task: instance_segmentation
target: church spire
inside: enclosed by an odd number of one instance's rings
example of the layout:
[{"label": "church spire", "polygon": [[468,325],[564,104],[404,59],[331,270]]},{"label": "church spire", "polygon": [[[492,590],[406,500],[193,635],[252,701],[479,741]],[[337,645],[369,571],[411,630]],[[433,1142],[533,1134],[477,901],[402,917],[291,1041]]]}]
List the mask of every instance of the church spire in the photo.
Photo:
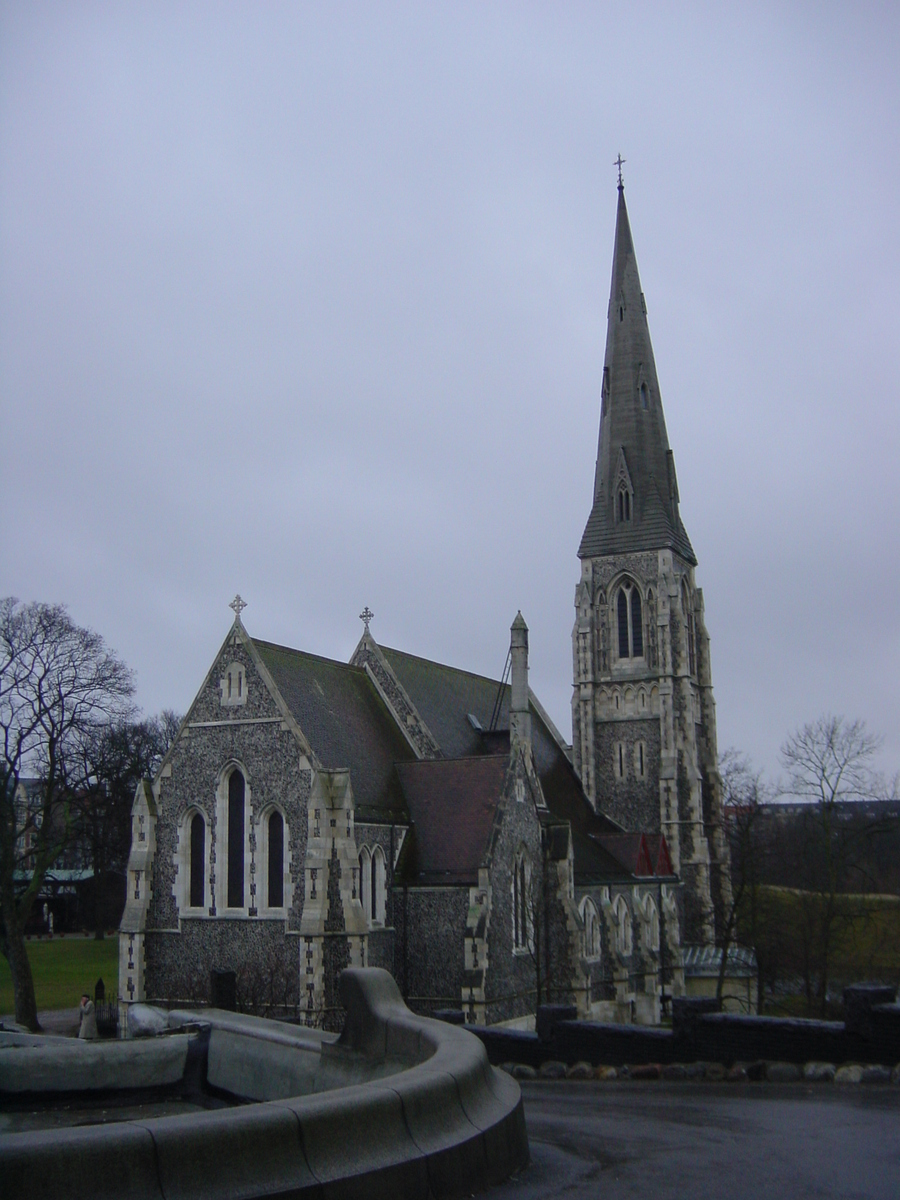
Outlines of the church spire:
[{"label": "church spire", "polygon": [[617,214],[608,317],[607,339],[601,390],[600,428],[593,506],[578,552],[581,558],[648,550],[671,548],[692,564],[697,562],[678,513],[678,495],[673,456],[669,447],[648,323],[629,221],[620,170]]}]

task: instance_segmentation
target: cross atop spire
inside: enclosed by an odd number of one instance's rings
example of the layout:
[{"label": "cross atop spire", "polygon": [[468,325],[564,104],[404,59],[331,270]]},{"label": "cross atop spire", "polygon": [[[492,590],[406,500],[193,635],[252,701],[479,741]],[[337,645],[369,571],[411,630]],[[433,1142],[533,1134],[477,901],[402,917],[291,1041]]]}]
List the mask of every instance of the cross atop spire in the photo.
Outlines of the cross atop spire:
[{"label": "cross atop spire", "polygon": [[234,600],[228,605],[235,613],[237,618],[240,619],[241,612],[247,607],[247,603],[241,599],[240,594],[236,594]]},{"label": "cross atop spire", "polygon": [[364,622],[366,634],[367,632],[368,634],[370,621],[374,618],[374,614],[366,604],[363,611],[359,615],[360,619]]},{"label": "cross atop spire", "polygon": [[627,160],[623,159],[620,152],[613,164],[618,168],[618,185],[619,189],[623,189],[623,182],[622,167]]}]

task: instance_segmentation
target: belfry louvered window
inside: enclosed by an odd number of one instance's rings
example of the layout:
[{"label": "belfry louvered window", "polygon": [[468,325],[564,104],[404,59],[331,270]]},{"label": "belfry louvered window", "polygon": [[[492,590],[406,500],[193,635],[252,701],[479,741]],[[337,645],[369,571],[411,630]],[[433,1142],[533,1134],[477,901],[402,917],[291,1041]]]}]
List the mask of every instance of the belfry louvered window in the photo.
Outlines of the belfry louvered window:
[{"label": "belfry louvered window", "polygon": [[643,656],[642,606],[639,591],[629,580],[620,587],[617,598],[618,654],[619,659],[639,658]]}]

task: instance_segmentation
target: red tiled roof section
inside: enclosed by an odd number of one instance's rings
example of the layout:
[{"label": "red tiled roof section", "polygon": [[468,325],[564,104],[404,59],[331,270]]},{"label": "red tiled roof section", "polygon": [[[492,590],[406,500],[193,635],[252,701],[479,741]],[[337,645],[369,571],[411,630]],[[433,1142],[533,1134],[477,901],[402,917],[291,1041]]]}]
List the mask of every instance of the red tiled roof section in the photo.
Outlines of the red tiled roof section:
[{"label": "red tiled roof section", "polygon": [[476,883],[479,864],[483,861],[509,762],[506,755],[449,760],[429,760],[397,764],[397,771],[415,831],[417,881],[421,883]]},{"label": "red tiled roof section", "polygon": [[658,876],[671,876],[675,875],[665,835],[659,834],[645,836],[654,874]]},{"label": "red tiled roof section", "polygon": [[638,833],[632,834],[602,835],[597,839],[606,850],[635,876],[645,877],[654,875],[654,867],[645,835]]}]

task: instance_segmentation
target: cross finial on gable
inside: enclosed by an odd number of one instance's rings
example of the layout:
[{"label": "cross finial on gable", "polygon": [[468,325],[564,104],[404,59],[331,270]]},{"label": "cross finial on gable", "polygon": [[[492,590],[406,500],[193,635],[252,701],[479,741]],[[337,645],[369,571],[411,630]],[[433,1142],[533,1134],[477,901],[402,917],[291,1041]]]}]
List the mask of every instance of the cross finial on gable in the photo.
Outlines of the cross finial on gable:
[{"label": "cross finial on gable", "polygon": [[238,619],[239,618],[243,609],[247,607],[247,603],[241,598],[240,594],[236,594],[234,600],[228,605],[235,613]]},{"label": "cross finial on gable", "polygon": [[363,612],[359,614],[360,619],[364,622],[366,634],[369,630],[369,625],[375,614],[370,610],[368,606],[365,606]]},{"label": "cross finial on gable", "polygon": [[613,165],[617,166],[618,172],[618,187],[622,189],[623,185],[622,167],[627,160],[623,159],[620,152]]}]

